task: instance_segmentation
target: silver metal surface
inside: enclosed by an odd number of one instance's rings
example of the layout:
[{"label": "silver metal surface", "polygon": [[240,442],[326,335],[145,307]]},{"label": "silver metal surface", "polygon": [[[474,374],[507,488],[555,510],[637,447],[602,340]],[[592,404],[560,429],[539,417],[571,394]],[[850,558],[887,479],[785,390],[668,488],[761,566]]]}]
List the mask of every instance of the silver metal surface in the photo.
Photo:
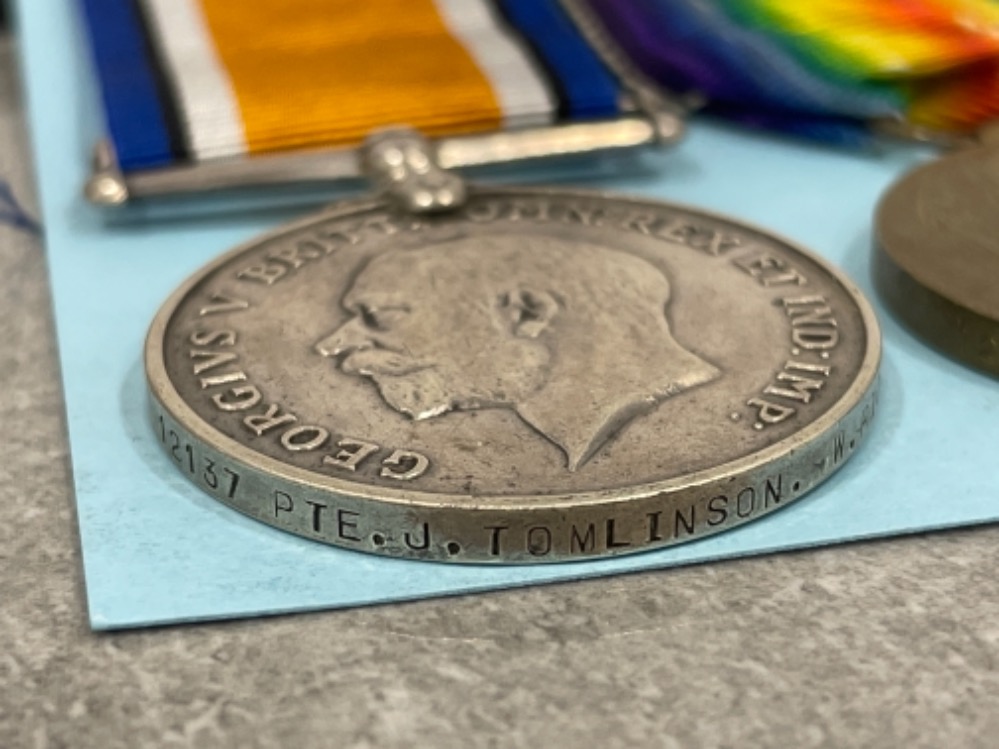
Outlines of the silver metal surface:
[{"label": "silver metal surface", "polygon": [[[237,160],[223,160],[182,166],[121,173],[110,144],[103,140],[95,149],[95,170],[85,186],[85,196],[93,203],[107,207],[120,206],[132,200],[162,196],[297,184],[333,183],[363,178],[362,149],[350,147],[256,156]],[[560,157],[599,154],[669,142],[680,137],[683,123],[677,115],[667,111],[653,120],[643,114],[628,114],[612,120],[584,122],[430,140],[441,168],[461,170]],[[665,130],[672,130],[671,138],[663,138]]]},{"label": "silver metal surface", "polygon": [[362,162],[365,170],[378,190],[405,212],[415,215],[453,210],[462,206],[468,197],[466,184],[456,171],[442,168],[437,153],[427,138],[410,128],[396,128],[373,134],[367,139],[362,149]]},{"label": "silver metal surface", "polygon": [[376,200],[336,206],[228,253],[194,277],[165,304],[151,327],[146,353],[154,426],[164,447],[185,474],[214,497],[259,520],[316,540],[394,556],[466,562],[543,562],[628,553],[690,540],[760,517],[804,495],[842,464],[862,442],[873,416],[880,340],[873,314],[856,289],[822,261],[757,229],[685,208],[588,194],[534,190],[475,190],[463,210],[423,218],[395,212]]}]

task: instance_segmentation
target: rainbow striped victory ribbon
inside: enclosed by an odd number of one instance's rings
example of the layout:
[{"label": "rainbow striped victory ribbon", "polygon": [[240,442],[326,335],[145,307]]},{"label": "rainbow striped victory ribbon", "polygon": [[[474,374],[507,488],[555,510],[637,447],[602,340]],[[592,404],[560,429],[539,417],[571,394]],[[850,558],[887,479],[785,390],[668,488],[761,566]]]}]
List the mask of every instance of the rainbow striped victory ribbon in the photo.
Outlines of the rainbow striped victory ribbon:
[{"label": "rainbow striped victory ribbon", "polygon": [[649,76],[678,92],[697,92],[714,112],[745,122],[827,139],[862,140],[871,123],[900,122],[945,133],[969,133],[999,115],[999,2],[990,0],[714,0],[588,0],[614,38]]},{"label": "rainbow striped victory ribbon", "polygon": [[861,143],[886,126],[964,134],[999,115],[999,4],[994,0],[425,0],[257,0],[81,0],[103,96],[107,134],[89,195],[98,202],[120,203],[129,197],[215,188],[359,176],[355,149],[368,135],[386,127],[409,126],[436,140],[447,167],[479,166],[502,161],[639,146],[668,140],[680,131],[676,101],[704,101],[707,111],[749,124],[836,142]]}]

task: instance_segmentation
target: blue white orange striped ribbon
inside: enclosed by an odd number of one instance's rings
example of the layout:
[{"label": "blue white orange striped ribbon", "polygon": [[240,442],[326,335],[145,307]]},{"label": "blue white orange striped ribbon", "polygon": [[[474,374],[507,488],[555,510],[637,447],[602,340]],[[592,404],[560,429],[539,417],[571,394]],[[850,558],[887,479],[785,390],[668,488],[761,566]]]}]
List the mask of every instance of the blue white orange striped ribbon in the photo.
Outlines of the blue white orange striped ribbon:
[{"label": "blue white orange striped ribbon", "polygon": [[412,125],[431,134],[450,134],[537,125],[565,119],[617,115],[620,97],[618,83],[587,44],[556,0],[371,0],[363,4],[347,0],[261,0],[237,6],[228,0],[82,0],[102,87],[110,134],[123,169],[128,170],[302,148],[328,147],[358,142],[370,130],[393,125]]}]

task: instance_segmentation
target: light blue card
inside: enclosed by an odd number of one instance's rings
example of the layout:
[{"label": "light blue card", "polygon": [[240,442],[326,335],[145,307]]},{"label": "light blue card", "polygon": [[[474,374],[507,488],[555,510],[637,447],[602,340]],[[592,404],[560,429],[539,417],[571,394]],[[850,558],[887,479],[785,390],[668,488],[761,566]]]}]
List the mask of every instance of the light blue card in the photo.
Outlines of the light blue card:
[{"label": "light blue card", "polygon": [[[288,209],[211,218],[109,225],[79,198],[96,122],[95,101],[71,3],[64,0],[20,0],[20,22],[33,137],[53,285],[91,621],[97,629],[341,607],[580,578],[995,520],[999,514],[995,480],[999,471],[999,382],[958,366],[923,347],[880,309],[885,341],[881,408],[871,440],[838,475],[796,505],[742,529],[681,547],[607,561],[536,567],[470,567],[390,560],[329,548],[268,528],[223,507],[187,483],[161,455],[146,420],[140,353],[147,325],[163,299],[184,278],[217,253],[293,215]],[[695,204],[767,226],[813,248],[847,270],[871,296],[869,265],[871,212],[881,191],[920,156],[914,152],[844,153],[696,123],[684,145],[645,162],[654,168],[625,178],[582,181],[578,184]]]}]

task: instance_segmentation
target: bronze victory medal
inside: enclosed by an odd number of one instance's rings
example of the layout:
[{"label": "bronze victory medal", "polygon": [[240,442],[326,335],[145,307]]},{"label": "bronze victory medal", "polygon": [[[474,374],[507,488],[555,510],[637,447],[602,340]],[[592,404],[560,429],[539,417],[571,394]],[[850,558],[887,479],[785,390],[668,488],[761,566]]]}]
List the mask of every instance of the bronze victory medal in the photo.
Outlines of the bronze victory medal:
[{"label": "bronze victory medal", "polygon": [[394,556],[463,562],[547,562],[629,553],[690,540],[735,526],[787,505],[823,481],[860,446],[874,413],[881,338],[872,311],[855,287],[823,261],[778,238],[728,219],[670,205],[583,193],[537,190],[474,190],[462,209],[433,218],[404,215],[375,200],[335,206],[226,254],[189,280],[162,308],[151,328],[145,351],[154,429],[180,471],[213,497],[263,522],[319,541]]},{"label": "bronze victory medal", "polygon": [[944,351],[980,369],[999,375],[999,174],[999,144],[993,142],[961,151],[912,171],[889,190],[882,200],[877,213],[877,251],[874,271],[878,287],[894,311],[919,334]]}]

